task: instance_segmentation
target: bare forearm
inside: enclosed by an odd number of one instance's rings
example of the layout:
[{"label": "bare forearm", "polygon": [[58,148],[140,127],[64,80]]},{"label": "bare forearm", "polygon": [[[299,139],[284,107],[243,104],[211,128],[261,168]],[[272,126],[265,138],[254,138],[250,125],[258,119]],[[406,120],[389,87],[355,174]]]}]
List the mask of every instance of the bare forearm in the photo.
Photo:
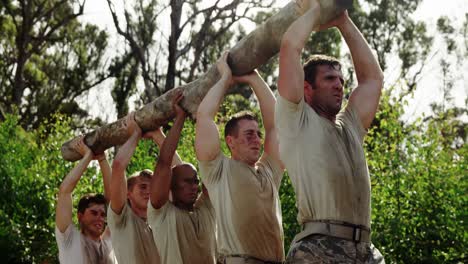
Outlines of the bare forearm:
[{"label": "bare forearm", "polygon": [[173,158],[175,154],[180,137],[183,126],[184,125],[185,117],[176,117],[176,118],[172,127],[169,132],[167,137],[162,145],[160,152],[160,156],[158,162],[160,162],[169,166],[171,165]]},{"label": "bare forearm", "polygon": [[124,145],[122,145],[117,154],[114,160],[113,165],[114,167],[117,163],[117,165],[123,167],[125,171],[125,169],[128,165],[139,141],[140,135],[136,133],[133,133]]},{"label": "bare forearm", "polygon": [[59,189],[60,193],[64,194],[68,193],[72,193],[76,186],[79,180],[88,166],[91,160],[92,160],[92,156],[90,155],[85,155],[79,162],[67,175],[61,184]]},{"label": "bare forearm", "polygon": [[110,204],[112,209],[115,213],[120,214],[120,213],[123,208],[126,201],[127,192],[127,188],[125,174],[124,169],[116,168],[113,163],[112,177],[111,180],[111,184],[110,186],[112,191],[110,193]]},{"label": "bare forearm", "polygon": [[219,107],[229,86],[228,76],[222,76],[218,82],[213,86],[205,96],[200,104],[197,112],[197,116],[202,115],[212,118],[214,118],[219,109]]},{"label": "bare forearm", "polygon": [[[157,144],[160,150],[166,138],[165,134],[161,131],[160,133],[155,133],[152,138],[154,143]],[[172,158],[172,162],[171,166],[173,166],[178,165],[182,163],[182,161],[180,157],[176,151]]]},{"label": "bare forearm", "polygon": [[283,36],[280,49],[279,62],[279,72],[278,87],[279,93],[282,97],[291,102],[298,103],[303,97],[304,87],[303,89],[304,75],[302,68],[301,57],[302,50],[313,29],[319,24],[319,12],[317,8],[313,8],[308,10],[305,14],[298,19],[291,25]]},{"label": "bare forearm", "polygon": [[257,79],[256,77],[253,82],[250,84],[259,102],[260,108],[265,129],[267,131],[274,128],[274,109],[276,101],[272,91],[262,78],[259,75]]},{"label": "bare forearm", "polygon": [[91,152],[85,154],[83,158],[79,162],[67,175],[59,187],[59,191],[57,199],[56,214],[56,226],[63,234],[68,226],[68,225],[72,223],[72,193],[81,177],[92,159]]},{"label": "bare forearm", "polygon": [[169,199],[170,188],[172,179],[172,170],[168,164],[162,164],[158,162],[156,166],[153,178],[152,177],[150,198],[152,206],[157,209],[161,208]]},{"label": "bare forearm", "polygon": [[112,190],[110,194],[111,199],[111,207],[114,212],[120,214],[121,211],[125,203],[127,194],[127,188],[126,184],[125,171],[136,148],[140,136],[141,135],[137,133],[133,133],[130,137],[125,143],[119,150],[113,162],[112,166],[111,189]]},{"label": "bare forearm", "polygon": [[103,159],[99,160],[99,164],[102,174],[103,178],[104,190],[104,195],[107,201],[111,200],[110,199],[110,195],[111,187],[110,188],[111,182],[111,170],[110,166],[108,162],[104,157]]},{"label": "bare forearm", "polygon": [[286,45],[298,52],[300,54],[311,34],[314,29],[318,28],[319,24],[320,16],[320,10],[317,5],[317,7],[311,7],[305,14],[300,17],[294,22],[290,26],[283,36],[282,41],[282,45]]},{"label": "bare forearm", "polygon": [[362,83],[371,80],[379,80],[383,79],[383,75],[382,71],[378,62],[374,56],[369,45],[361,33],[352,21],[352,20],[348,18],[341,24],[337,26],[343,36],[350,50],[352,57],[358,81],[358,83]]}]

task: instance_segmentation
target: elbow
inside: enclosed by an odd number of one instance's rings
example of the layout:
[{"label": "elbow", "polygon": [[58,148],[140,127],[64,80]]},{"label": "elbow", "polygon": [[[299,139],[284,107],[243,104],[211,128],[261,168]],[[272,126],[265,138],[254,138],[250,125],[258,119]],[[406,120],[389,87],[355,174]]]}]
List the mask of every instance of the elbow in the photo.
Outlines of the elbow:
[{"label": "elbow", "polygon": [[58,196],[60,196],[64,194],[65,193],[65,189],[62,185],[62,183],[59,187],[58,194]]},{"label": "elbow", "polygon": [[210,110],[209,112],[206,108],[205,110],[201,104],[202,107],[199,107],[196,114],[196,118],[197,120],[204,119],[209,119],[213,118],[211,116]]},{"label": "elbow", "polygon": [[60,197],[64,195],[71,193],[68,189],[70,189],[63,183],[59,186],[58,195]]},{"label": "elbow", "polygon": [[121,171],[125,170],[125,166],[124,165],[120,160],[116,159],[115,159],[112,164],[112,171]]},{"label": "elbow", "polygon": [[384,80],[384,75],[381,69],[379,67],[379,70],[377,74],[376,75],[376,80],[381,87],[383,86]]},{"label": "elbow", "polygon": [[300,55],[304,46],[304,43],[303,43],[295,37],[289,32],[286,32],[283,37],[281,43],[280,49],[280,53],[284,54],[285,53],[295,53]]},{"label": "elbow", "polygon": [[379,88],[379,90],[382,90],[384,83],[384,75],[382,71],[380,69],[376,75],[375,80],[376,84]]},{"label": "elbow", "polygon": [[171,168],[172,160],[173,159],[165,156],[166,155],[161,155],[158,159],[157,163],[157,167],[170,168]]}]

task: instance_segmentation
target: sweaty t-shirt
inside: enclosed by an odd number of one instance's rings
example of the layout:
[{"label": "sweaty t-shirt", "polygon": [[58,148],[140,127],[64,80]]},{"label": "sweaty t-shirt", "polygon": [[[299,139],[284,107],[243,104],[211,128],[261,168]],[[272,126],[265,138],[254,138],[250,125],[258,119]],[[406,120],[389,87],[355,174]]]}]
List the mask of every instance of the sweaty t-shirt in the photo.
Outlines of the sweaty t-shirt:
[{"label": "sweaty t-shirt", "polygon": [[112,236],[112,244],[114,248],[117,259],[119,263],[138,264],[159,264],[160,260],[158,252],[153,239],[152,231],[147,222],[136,215],[131,209],[127,202],[125,204],[120,215],[116,214],[109,205],[107,220]]},{"label": "sweaty t-shirt", "polygon": [[308,105],[302,100],[297,104],[290,102],[279,96],[276,107],[275,117],[279,134],[281,159],[285,165],[295,190],[298,209],[298,221],[302,223],[314,220],[337,220],[370,227],[370,180],[363,148],[363,139],[366,133],[356,112],[349,104],[344,111],[339,113],[334,123],[320,116]]},{"label": "sweaty t-shirt", "polygon": [[159,209],[155,209],[149,201],[148,205],[148,221],[153,231],[153,237],[161,257],[161,263],[166,264],[212,264],[216,263],[215,213],[209,198],[202,194],[194,206],[193,212],[177,208],[173,203],[169,201]]},{"label": "sweaty t-shirt", "polygon": [[103,236],[102,241],[95,241],[85,236],[71,223],[63,233],[56,227],[55,230],[56,239],[59,251],[59,259],[60,263],[79,264],[95,263],[98,264],[113,264],[117,263],[111,243],[110,236]]},{"label": "sweaty t-shirt", "polygon": [[224,256],[241,254],[250,256],[267,261],[284,261],[282,219],[278,191],[283,173],[280,164],[266,154],[257,162],[256,167],[251,167],[245,163],[228,158],[221,153],[213,161],[199,161],[201,176],[208,191],[216,213],[217,229],[217,242],[218,252]]}]

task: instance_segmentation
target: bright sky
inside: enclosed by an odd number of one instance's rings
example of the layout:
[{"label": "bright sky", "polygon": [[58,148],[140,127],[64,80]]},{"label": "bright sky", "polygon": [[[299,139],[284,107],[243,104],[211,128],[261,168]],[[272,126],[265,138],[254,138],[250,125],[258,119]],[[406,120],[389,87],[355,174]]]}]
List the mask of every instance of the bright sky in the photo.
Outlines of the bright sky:
[{"label": "bright sky", "polygon": [[[414,94],[414,99],[410,100],[405,119],[411,120],[425,112],[430,113],[429,103],[441,101],[442,95],[441,91],[442,83],[441,74],[439,64],[441,57],[442,41],[440,35],[435,36],[434,48],[431,54],[433,57],[425,68],[421,76],[421,80],[418,88]],[[452,19],[456,26],[456,28],[460,28],[465,18],[465,13],[468,13],[468,5],[467,0],[424,0],[417,11],[413,14],[415,19],[426,21],[430,33],[436,33],[436,21],[440,16],[445,15]],[[80,100],[80,103],[86,104],[92,111],[92,115],[101,117],[105,121],[110,122],[116,120],[116,115],[110,93],[110,82],[106,82],[100,87],[90,92],[89,96]],[[119,46],[123,43],[117,43],[118,39],[107,4],[105,0],[86,1],[84,20],[98,25],[102,28],[107,30],[111,37],[109,41],[110,45]],[[464,61],[460,67],[461,70],[456,73],[453,94],[456,106],[465,106],[465,100],[468,95],[468,62]],[[395,83],[396,75],[398,64],[390,65],[385,73],[387,84]],[[117,10],[122,12],[123,8],[123,0],[114,0]],[[289,1],[281,0],[277,0],[277,6],[283,6]],[[160,23],[168,25],[163,19]],[[95,98],[99,98],[99,102],[96,102]],[[169,32],[168,27],[164,27],[167,31]]]}]

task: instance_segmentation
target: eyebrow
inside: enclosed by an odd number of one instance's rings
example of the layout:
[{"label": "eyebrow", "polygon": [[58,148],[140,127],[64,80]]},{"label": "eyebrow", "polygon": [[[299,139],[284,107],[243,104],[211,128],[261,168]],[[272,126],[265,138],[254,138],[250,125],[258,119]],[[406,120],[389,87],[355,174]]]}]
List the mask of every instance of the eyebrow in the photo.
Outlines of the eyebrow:
[{"label": "eyebrow", "polygon": [[99,212],[105,213],[105,210],[101,210],[91,209],[89,210],[92,212],[101,213]]},{"label": "eyebrow", "polygon": [[262,133],[258,130],[252,129],[248,129],[243,132],[245,133],[254,133],[258,132]]}]

